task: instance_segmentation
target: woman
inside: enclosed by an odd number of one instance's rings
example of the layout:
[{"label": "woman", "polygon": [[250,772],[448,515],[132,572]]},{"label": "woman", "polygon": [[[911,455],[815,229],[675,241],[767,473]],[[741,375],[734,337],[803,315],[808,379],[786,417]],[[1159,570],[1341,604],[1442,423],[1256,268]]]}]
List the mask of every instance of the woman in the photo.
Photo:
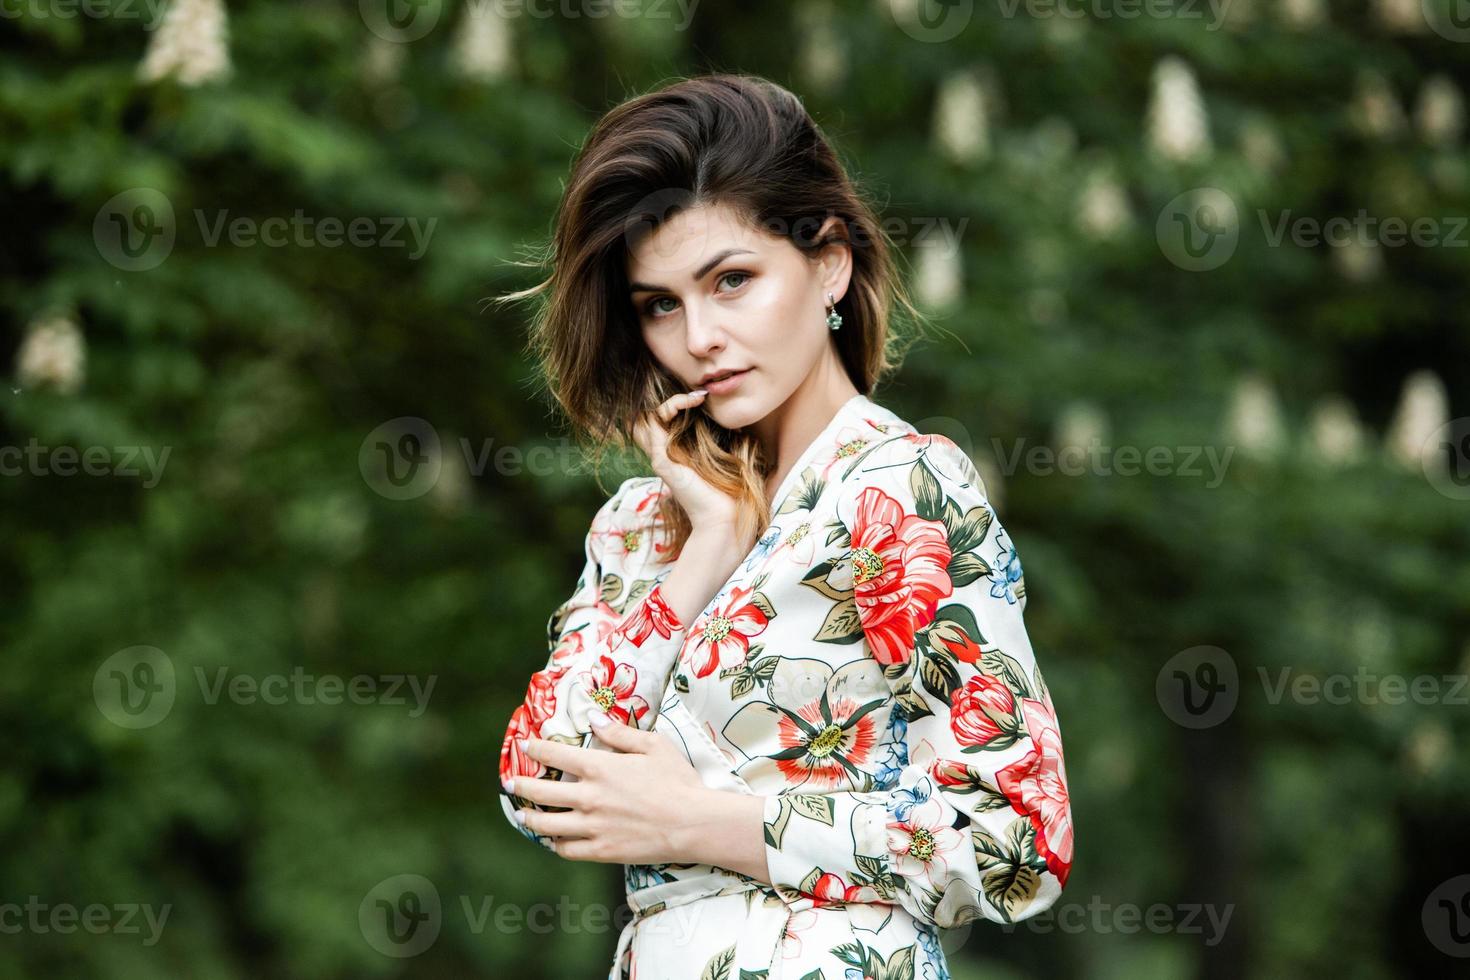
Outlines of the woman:
[{"label": "woman", "polygon": [[877,222],[798,99],[777,85],[749,76],[713,75],[683,81],[620,105],[600,121],[576,159],[555,229],[551,278],[519,296],[549,293],[533,338],[558,402],[599,446],[635,438],[657,475],[625,480],[591,521],[580,582],[549,622],[550,657],[512,717],[500,757],[504,811],[522,833],[567,859],[623,863],[632,919],[622,931],[609,978],[693,978],[947,977],[937,930],[981,918],[1012,923],[1055,903],[1071,869],[1072,833],[1058,721],[1022,622],[1025,595],[1020,563],[970,459],[946,437],[922,434],[866,394],[891,366],[890,306],[909,309]]}]

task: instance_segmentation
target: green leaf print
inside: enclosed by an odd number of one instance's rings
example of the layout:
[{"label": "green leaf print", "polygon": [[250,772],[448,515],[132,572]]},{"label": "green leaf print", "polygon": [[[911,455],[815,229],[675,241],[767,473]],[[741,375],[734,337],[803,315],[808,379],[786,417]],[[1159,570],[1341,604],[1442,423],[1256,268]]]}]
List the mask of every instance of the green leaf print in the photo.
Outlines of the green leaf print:
[{"label": "green leaf print", "polygon": [[711,958],[700,975],[700,980],[728,980],[733,962],[736,947],[733,945],[721,951]]},{"label": "green leaf print", "polygon": [[779,801],[779,810],[775,821],[763,824],[765,842],[770,846],[779,849],[792,813],[791,799],[787,796],[780,796]]},{"label": "green leaf print", "polygon": [[992,524],[993,514],[987,506],[976,506],[961,514],[958,507],[951,498],[946,498],[946,506],[944,517],[952,553],[956,555],[970,551],[982,543],[986,537]]},{"label": "green leaf print", "polygon": [[801,584],[812,588],[827,598],[836,601],[852,596],[852,589],[840,590],[834,587],[829,580],[830,575],[839,562],[846,560],[846,556],[825,560],[814,565],[801,580]]},{"label": "green leaf print", "polygon": [[833,605],[814,638],[816,641],[839,644],[851,644],[863,639],[864,635],[857,606],[854,598],[850,596]]},{"label": "green leaf print", "polygon": [[946,498],[938,481],[926,466],[915,465],[910,472],[910,483],[915,503],[915,513],[924,520],[941,521],[944,514]]},{"label": "green leaf print", "polygon": [[1008,921],[1013,921],[1016,915],[1027,907],[1039,891],[1041,879],[1035,869],[1026,865],[1005,863],[985,873],[982,883],[986,896],[996,908],[1002,911]]},{"label": "green leaf print", "polygon": [[876,950],[865,946],[860,942],[851,942],[834,947],[829,951],[840,961],[861,972],[862,977],[874,980],[914,980],[915,945],[911,945],[895,951],[888,961]]},{"label": "green leaf print", "polygon": [[941,704],[949,705],[954,691],[962,686],[958,670],[953,660],[947,655],[938,655],[930,653],[921,657],[918,666],[918,676],[925,690],[931,693]]},{"label": "green leaf print", "polygon": [[831,797],[819,794],[788,794],[792,807],[801,815],[829,826],[833,826],[835,810],[833,801]]},{"label": "green leaf print", "polygon": [[1019,696],[1035,699],[1023,668],[1013,657],[997,649],[982,654],[980,667],[986,672],[1001,679]]},{"label": "green leaf print", "polygon": [[972,552],[954,553],[947,567],[953,588],[960,589],[980,579],[991,575],[993,569],[981,558]]}]

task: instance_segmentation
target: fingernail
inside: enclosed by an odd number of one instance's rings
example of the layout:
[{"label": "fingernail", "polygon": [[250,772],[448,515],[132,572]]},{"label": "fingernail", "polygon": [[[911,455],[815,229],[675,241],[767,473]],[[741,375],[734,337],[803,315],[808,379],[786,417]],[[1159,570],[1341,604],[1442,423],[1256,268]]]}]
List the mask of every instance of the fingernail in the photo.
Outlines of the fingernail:
[{"label": "fingernail", "polygon": [[508,794],[514,795],[514,779],[509,777],[502,779],[502,786]]},{"label": "fingernail", "polygon": [[516,823],[521,826],[524,826],[525,822],[525,816],[523,810],[517,809],[514,814],[514,818]]},{"label": "fingernail", "polygon": [[525,753],[527,746],[527,737],[518,737],[516,741],[518,750]]},{"label": "fingernail", "polygon": [[600,729],[609,723],[609,719],[605,713],[592,712],[590,716],[590,725],[595,729]]},{"label": "fingernail", "polygon": [[701,395],[707,394],[707,389],[697,389],[693,391],[690,394]]}]

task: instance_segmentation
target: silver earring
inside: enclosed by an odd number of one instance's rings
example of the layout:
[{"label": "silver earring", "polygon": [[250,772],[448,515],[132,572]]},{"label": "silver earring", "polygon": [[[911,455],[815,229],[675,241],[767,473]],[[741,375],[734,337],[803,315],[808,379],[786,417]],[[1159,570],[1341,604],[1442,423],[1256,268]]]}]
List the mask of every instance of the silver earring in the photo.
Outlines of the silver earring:
[{"label": "silver earring", "polygon": [[843,322],[843,317],[835,310],[835,301],[832,294],[829,292],[828,297],[830,309],[827,316],[826,321],[830,329],[835,331],[840,328]]}]

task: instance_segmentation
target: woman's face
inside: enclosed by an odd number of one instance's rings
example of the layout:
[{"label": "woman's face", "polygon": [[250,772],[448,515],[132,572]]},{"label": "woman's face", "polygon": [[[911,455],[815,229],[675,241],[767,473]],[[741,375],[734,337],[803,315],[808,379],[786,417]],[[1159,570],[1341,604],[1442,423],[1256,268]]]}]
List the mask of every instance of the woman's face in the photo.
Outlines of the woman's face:
[{"label": "woman's face", "polygon": [[[645,342],[656,360],[688,389],[710,388],[703,405],[718,424],[730,429],[743,428],[765,417],[785,403],[825,356],[836,356],[826,321],[828,293],[840,301],[848,285],[852,257],[846,244],[824,248],[817,259],[808,258],[785,237],[747,226],[731,208],[720,205],[694,208],[679,212],[629,249],[628,275],[634,312]],[[707,373],[733,371],[744,372],[729,386],[703,383]],[[799,230],[807,239],[818,237],[816,225]],[[830,217],[820,231],[840,225],[840,219]]]}]

